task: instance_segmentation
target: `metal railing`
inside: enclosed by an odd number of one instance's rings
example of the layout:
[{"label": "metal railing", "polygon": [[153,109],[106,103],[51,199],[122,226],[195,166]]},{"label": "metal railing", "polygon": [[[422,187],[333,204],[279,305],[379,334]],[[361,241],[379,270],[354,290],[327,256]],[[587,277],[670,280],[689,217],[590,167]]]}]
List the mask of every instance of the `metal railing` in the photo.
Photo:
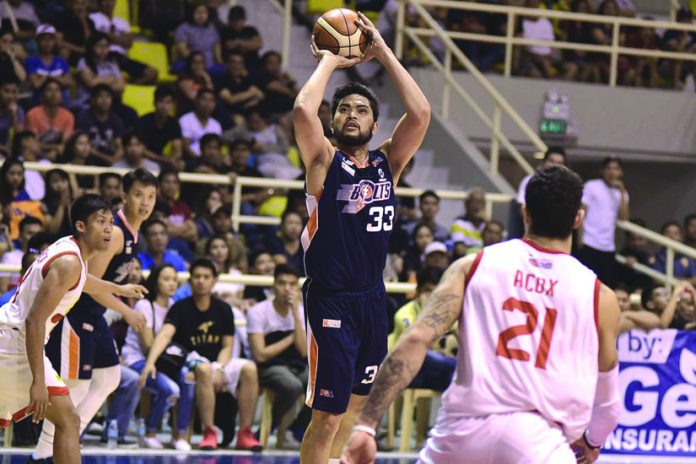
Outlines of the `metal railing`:
[{"label": "metal railing", "polygon": [[[397,32],[395,46],[395,52],[398,58],[403,58],[405,34],[442,74],[445,81],[442,92],[442,118],[449,117],[450,98],[450,88],[454,90],[472,110],[481,121],[491,130],[490,163],[490,171],[496,174],[498,170],[501,144],[527,174],[533,173],[533,169],[520,152],[501,130],[501,118],[503,112],[512,120],[538,151],[544,152],[548,147],[535,132],[483,74],[477,68],[453,41],[453,33],[445,31],[423,6],[432,3],[424,0],[403,0],[399,5],[397,17]],[[457,60],[477,81],[486,91],[495,103],[491,117],[456,79],[452,73],[453,58]],[[446,45],[444,63],[441,63],[421,36],[437,36]],[[405,7],[412,7],[429,29],[408,27],[405,22]],[[444,2],[448,4],[460,5],[460,2]]]}]

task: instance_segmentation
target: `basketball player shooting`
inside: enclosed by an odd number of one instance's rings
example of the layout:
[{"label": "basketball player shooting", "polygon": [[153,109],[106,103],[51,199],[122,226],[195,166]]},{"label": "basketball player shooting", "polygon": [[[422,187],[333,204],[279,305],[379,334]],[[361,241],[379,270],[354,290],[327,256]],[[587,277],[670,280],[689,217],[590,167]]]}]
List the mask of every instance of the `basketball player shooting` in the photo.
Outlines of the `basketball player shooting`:
[{"label": "basketball player shooting", "polygon": [[141,298],[146,291],[141,285],[118,285],[88,274],[86,262],[92,257],[107,250],[112,237],[113,221],[109,202],[96,195],[87,194],[77,199],[71,206],[70,213],[74,235],[62,238],[47,248],[24,274],[12,299],[0,308],[0,428],[7,427],[12,420],[18,421],[30,416],[36,424],[45,418],[55,425],[54,460],[56,464],[80,464],[80,420],[69,396],[68,388],[53,368],[44,351],[44,345],[54,327],[68,313],[83,291],[95,295],[113,294],[119,296]]},{"label": "basketball player shooting", "polygon": [[374,431],[387,407],[410,382],[419,370],[428,348],[458,320],[459,344],[456,373],[448,390],[444,393],[437,421],[419,457],[421,463],[460,463],[464,455],[466,464],[548,464],[592,463],[597,459],[600,447],[618,422],[620,403],[616,341],[619,325],[619,306],[614,292],[600,282],[594,273],[570,255],[572,230],[582,223],[584,212],[581,208],[583,185],[578,175],[564,167],[548,166],[534,174],[526,189],[525,238],[487,247],[475,256],[463,258],[452,264],[429,299],[419,319],[401,338],[380,369],[365,407],[360,416],[342,459],[346,463],[374,463],[376,451]]},{"label": "basketball player shooting", "polygon": [[[403,169],[421,144],[430,120],[430,105],[416,83],[399,62],[370,21],[360,13],[355,23],[368,38],[369,43],[362,58],[345,58],[311,45],[319,64],[296,99],[293,115],[296,136],[306,170],[306,193],[310,218],[302,236],[308,278],[303,289],[307,320],[309,376],[306,403],[314,410],[301,447],[301,462],[325,464],[330,457],[338,461],[342,447],[350,435],[354,421],[363,406],[377,370],[387,351],[387,306],[382,274],[385,267],[389,238],[394,225],[396,205],[394,190]],[[400,96],[406,109],[389,140],[376,150],[369,150],[368,144],[378,127],[378,103],[372,91],[363,85],[352,83],[337,89],[332,100],[332,127],[337,143],[335,148],[324,135],[317,113],[330,77],[335,70],[350,67],[373,58],[384,66]]]}]

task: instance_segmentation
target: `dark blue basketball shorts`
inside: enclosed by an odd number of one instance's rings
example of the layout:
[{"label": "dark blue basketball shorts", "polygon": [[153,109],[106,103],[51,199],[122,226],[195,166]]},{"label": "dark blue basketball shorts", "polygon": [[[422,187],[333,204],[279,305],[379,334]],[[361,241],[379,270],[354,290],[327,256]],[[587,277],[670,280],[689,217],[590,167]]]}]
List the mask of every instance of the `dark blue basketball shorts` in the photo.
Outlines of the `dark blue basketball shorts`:
[{"label": "dark blue basketball shorts", "polygon": [[377,371],[387,352],[387,296],[382,283],[369,290],[356,292],[346,291],[338,292],[322,289],[310,283],[308,279],[303,288],[304,306],[307,322],[309,379],[306,400],[307,406],[321,411],[338,414],[346,411],[351,394],[367,395],[375,378]]},{"label": "dark blue basketball shorts", "polygon": [[120,364],[116,345],[113,336],[101,309],[81,306],[72,309],[54,329],[45,348],[46,353],[54,368],[63,379],[79,380],[88,380],[92,378],[92,370],[96,368],[106,368]]}]

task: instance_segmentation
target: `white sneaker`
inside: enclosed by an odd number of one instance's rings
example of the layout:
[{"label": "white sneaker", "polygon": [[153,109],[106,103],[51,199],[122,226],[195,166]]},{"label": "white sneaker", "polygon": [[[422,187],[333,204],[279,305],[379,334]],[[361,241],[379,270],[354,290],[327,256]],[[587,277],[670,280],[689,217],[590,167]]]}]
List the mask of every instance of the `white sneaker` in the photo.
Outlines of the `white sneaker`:
[{"label": "white sneaker", "polygon": [[301,444],[295,438],[291,430],[286,430],[283,436],[283,440],[281,449],[290,450],[299,450]]},{"label": "white sneaker", "polygon": [[155,437],[151,437],[145,436],[143,440],[144,442],[144,446],[145,448],[154,449],[163,449],[164,447],[162,443]]},{"label": "white sneaker", "polygon": [[184,439],[180,438],[173,442],[173,448],[180,451],[191,451],[191,445]]}]

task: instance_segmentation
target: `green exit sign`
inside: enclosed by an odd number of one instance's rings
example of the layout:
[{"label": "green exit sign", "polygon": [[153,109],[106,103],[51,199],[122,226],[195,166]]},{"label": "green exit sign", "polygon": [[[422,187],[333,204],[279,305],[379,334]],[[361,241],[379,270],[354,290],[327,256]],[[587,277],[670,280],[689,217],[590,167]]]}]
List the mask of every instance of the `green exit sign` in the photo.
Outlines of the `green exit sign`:
[{"label": "green exit sign", "polygon": [[567,130],[567,121],[563,120],[555,119],[545,119],[547,118],[541,120],[540,125],[540,134],[545,135],[565,135]]}]

